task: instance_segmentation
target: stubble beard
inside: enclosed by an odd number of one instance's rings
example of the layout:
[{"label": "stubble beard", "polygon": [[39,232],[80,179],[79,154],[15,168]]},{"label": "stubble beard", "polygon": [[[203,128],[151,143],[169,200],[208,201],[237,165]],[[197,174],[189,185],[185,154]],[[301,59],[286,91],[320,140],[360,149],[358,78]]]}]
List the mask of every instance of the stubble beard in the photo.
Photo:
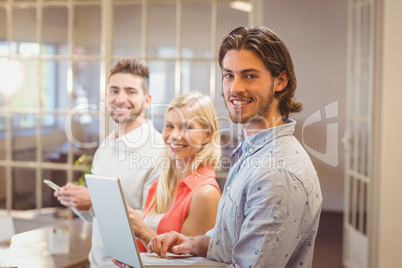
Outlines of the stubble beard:
[{"label": "stubble beard", "polygon": [[110,115],[117,124],[127,124],[134,121],[140,116],[141,116],[143,110],[144,102],[142,102],[140,107],[138,111],[134,111],[133,113],[125,117],[123,116],[116,116],[114,115],[114,111],[110,111]]},{"label": "stubble beard", "polygon": [[228,110],[230,119],[235,123],[240,124],[252,123],[252,121],[259,120],[263,119],[262,120],[266,121],[266,119],[271,109],[274,98],[274,86],[272,85],[267,95],[268,95],[260,106],[255,114],[244,117],[242,117],[242,112],[236,113],[235,112],[231,113],[230,106],[230,96],[226,97],[223,93],[223,89],[221,95],[224,97],[224,101],[225,105]]}]

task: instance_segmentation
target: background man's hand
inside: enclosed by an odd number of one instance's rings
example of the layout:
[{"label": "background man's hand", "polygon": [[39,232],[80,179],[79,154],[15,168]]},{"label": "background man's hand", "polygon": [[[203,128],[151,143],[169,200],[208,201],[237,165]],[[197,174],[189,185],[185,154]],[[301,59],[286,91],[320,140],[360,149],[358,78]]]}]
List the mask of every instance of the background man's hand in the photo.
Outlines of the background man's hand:
[{"label": "background man's hand", "polygon": [[69,183],[64,186],[63,186],[61,191],[56,191],[55,190],[54,195],[58,200],[61,204],[67,207],[74,207],[78,209],[79,210],[89,210],[89,209],[92,205],[88,189],[84,186],[80,185],[75,185],[71,183]]}]

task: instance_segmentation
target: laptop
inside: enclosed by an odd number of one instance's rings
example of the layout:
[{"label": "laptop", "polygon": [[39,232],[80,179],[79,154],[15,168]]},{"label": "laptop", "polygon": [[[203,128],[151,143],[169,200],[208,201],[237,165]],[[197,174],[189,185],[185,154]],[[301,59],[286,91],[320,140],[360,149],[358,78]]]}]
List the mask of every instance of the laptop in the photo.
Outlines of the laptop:
[{"label": "laptop", "polygon": [[90,174],[86,174],[85,177],[92,203],[93,208],[95,213],[105,250],[107,256],[134,267],[145,268],[168,267],[176,267],[180,266],[191,267],[226,267],[230,264],[213,261],[206,258],[189,255],[181,255],[169,254],[165,259],[154,253],[140,253],[137,246],[137,240],[134,234],[127,208],[126,202],[119,178],[115,177],[102,176]]}]

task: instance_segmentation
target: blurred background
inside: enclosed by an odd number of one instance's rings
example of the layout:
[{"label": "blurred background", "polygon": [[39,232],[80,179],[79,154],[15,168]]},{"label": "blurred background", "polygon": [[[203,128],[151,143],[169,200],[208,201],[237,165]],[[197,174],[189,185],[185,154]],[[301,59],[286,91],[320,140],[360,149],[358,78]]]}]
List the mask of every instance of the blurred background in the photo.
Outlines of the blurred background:
[{"label": "blurred background", "polygon": [[[61,185],[74,181],[81,182],[82,175],[90,169],[91,159],[97,147],[113,127],[104,108],[106,78],[109,70],[118,59],[126,57],[144,60],[150,68],[150,92],[154,101],[147,114],[159,131],[162,127],[164,107],[174,96],[194,90],[209,95],[214,102],[220,119],[224,158],[228,156],[235,145],[239,128],[226,118],[227,112],[221,97],[221,76],[217,58],[217,51],[222,37],[237,26],[264,25],[276,32],[287,44],[294,61],[298,83],[296,97],[305,104],[302,113],[291,116],[298,122],[296,136],[310,155],[318,172],[324,197],[322,226],[328,228],[320,232],[316,251],[326,263],[325,267],[395,267],[396,249],[402,250],[401,242],[389,242],[392,235],[402,236],[390,218],[401,220],[401,215],[394,212],[391,206],[401,202],[394,191],[402,186],[400,180],[396,180],[396,155],[402,148],[399,136],[402,132],[394,117],[402,109],[395,102],[402,94],[395,89],[397,74],[393,76],[398,61],[400,38],[392,34],[399,21],[396,10],[402,10],[400,2],[388,0],[262,0],[240,1],[217,0],[0,0],[0,208],[8,213],[15,211],[33,211],[40,216],[59,204],[53,197],[53,191],[41,183],[45,177]],[[224,184],[228,167],[224,166],[217,172],[220,185]],[[388,142],[393,137],[393,145]]]}]

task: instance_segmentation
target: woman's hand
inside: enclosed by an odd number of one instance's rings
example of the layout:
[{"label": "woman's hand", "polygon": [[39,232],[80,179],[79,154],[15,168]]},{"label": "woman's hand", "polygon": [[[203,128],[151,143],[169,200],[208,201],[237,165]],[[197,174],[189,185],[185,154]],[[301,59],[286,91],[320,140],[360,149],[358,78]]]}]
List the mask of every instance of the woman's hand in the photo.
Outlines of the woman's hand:
[{"label": "woman's hand", "polygon": [[133,268],[133,267],[126,264],[122,263],[118,261],[113,258],[112,261],[115,265],[121,268]]},{"label": "woman's hand", "polygon": [[128,206],[128,211],[131,223],[135,232],[135,234],[138,238],[139,235],[137,235],[137,231],[141,230],[144,224],[141,217],[140,216],[132,207]]},{"label": "woman's hand", "polygon": [[152,238],[156,236],[156,233],[149,227],[144,223],[140,215],[132,208],[128,206],[128,211],[131,223],[136,237],[140,239],[145,246],[147,245]]}]

